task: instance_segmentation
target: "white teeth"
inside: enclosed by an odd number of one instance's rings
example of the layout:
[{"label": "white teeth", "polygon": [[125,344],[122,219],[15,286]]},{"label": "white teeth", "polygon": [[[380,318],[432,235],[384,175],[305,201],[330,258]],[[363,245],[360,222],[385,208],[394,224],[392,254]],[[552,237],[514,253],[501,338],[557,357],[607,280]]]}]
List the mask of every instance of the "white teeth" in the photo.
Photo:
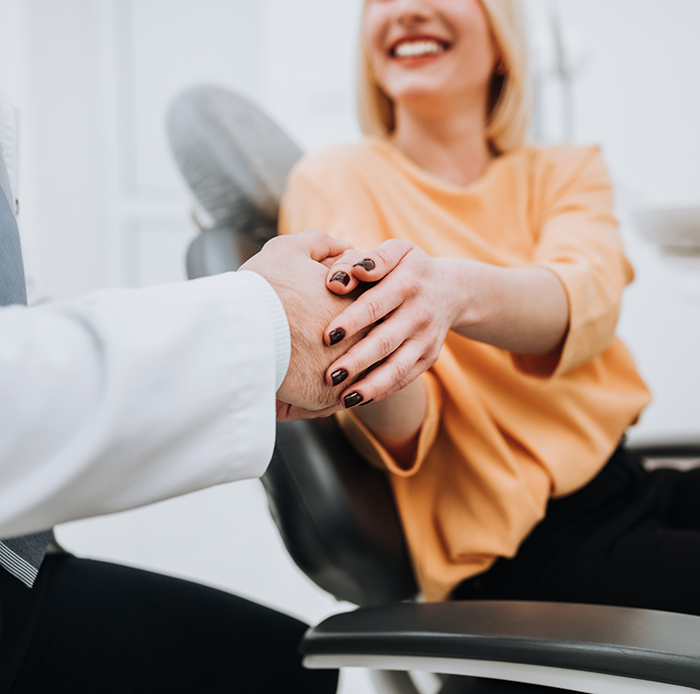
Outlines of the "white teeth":
[{"label": "white teeth", "polygon": [[408,41],[400,43],[393,51],[394,55],[399,58],[416,57],[438,54],[444,50],[444,46],[439,42],[431,40],[419,40],[415,41]]}]

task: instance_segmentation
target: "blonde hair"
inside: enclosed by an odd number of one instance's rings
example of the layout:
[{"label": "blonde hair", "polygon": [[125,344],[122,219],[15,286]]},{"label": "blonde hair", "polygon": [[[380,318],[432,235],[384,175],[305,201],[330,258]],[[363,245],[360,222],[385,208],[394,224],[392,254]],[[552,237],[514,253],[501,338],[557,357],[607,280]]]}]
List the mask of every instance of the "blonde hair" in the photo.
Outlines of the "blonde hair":
[{"label": "blonde hair", "polygon": [[[485,12],[496,43],[502,55],[503,75],[495,70],[492,77],[490,102],[486,125],[486,136],[493,149],[500,153],[514,149],[523,143],[528,130],[531,113],[531,93],[527,57],[527,42],[523,9],[520,0],[479,0]],[[382,137],[391,134],[395,127],[394,105],[392,100],[377,83],[368,60],[365,46],[364,26],[361,22],[358,56],[357,87],[357,104],[360,127],[365,135]],[[364,0],[363,15],[367,7],[372,0]]]}]

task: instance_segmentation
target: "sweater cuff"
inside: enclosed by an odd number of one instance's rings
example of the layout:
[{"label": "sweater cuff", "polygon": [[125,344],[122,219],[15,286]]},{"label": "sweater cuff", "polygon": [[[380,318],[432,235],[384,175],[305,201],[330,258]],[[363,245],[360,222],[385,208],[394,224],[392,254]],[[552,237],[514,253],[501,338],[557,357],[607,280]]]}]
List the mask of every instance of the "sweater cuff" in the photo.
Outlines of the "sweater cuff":
[{"label": "sweater cuff", "polygon": [[435,441],[440,424],[442,405],[442,401],[438,383],[432,375],[426,372],[421,376],[426,392],[426,414],[420,432],[416,452],[411,465],[407,468],[399,465],[393,457],[364,424],[358,419],[352,410],[343,410],[336,415],[341,428],[360,455],[372,465],[401,477],[411,477],[419,471],[428,455]]},{"label": "sweater cuff", "polygon": [[592,288],[590,271],[575,263],[553,262],[542,261],[530,265],[549,269],[561,282],[565,291],[569,308],[569,325],[562,343],[550,353],[541,355],[528,355],[512,353],[513,362],[517,369],[525,374],[542,378],[551,378],[556,377],[584,364],[598,355],[609,345],[614,335],[617,318],[617,311],[611,311]]}]

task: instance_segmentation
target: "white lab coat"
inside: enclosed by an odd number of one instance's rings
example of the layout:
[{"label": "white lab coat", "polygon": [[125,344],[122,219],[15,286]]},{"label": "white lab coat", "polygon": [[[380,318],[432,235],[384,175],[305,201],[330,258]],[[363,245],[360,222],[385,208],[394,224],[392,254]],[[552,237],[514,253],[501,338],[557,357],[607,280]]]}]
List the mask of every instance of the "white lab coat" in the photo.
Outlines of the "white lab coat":
[{"label": "white lab coat", "polygon": [[135,290],[105,290],[70,303],[29,308],[16,306],[0,309],[0,538],[45,529],[61,522],[128,509],[221,483],[262,475],[271,456],[275,434],[276,367],[280,330],[288,330],[281,303],[268,283],[256,273],[238,272],[189,282]]},{"label": "white lab coat", "polygon": [[[0,539],[42,530],[61,522],[133,508],[217,484],[262,475],[270,459],[275,438],[275,395],[289,364],[289,329],[282,305],[271,285],[254,272],[237,272],[199,280],[135,290],[125,289],[104,290],[69,303],[31,307],[15,306],[0,308]],[[11,149],[5,136],[5,153]],[[0,137],[9,131],[0,127]]]}]

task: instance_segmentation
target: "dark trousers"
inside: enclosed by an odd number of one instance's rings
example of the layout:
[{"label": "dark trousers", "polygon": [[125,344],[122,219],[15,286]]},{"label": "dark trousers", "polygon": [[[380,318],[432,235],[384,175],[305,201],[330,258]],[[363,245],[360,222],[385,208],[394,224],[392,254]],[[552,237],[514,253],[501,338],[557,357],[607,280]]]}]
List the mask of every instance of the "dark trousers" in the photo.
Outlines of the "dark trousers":
[{"label": "dark trousers", "polygon": [[588,603],[646,608],[700,615],[700,468],[686,472],[664,469],[647,472],[638,457],[620,447],[595,479],[579,491],[567,497],[550,501],[545,518],[526,539],[513,559],[499,559],[490,570],[461,584],[453,593],[454,599],[501,599]]},{"label": "dark trousers", "polygon": [[297,647],[307,626],[295,619],[221,591],[169,577],[112,564],[57,555],[46,557],[35,586],[30,590],[4,571],[0,571],[0,694],[62,693],[111,694],[221,692],[241,694],[336,692],[337,672],[304,670]]}]

